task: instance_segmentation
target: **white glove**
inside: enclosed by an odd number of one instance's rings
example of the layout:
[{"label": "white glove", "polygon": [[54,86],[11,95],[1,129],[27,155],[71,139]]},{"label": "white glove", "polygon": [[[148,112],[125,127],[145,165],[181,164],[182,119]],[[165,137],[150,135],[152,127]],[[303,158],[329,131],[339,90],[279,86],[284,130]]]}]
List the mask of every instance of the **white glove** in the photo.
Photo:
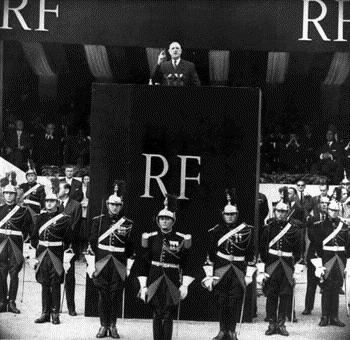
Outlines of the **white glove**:
[{"label": "white glove", "polygon": [[213,285],[214,281],[219,279],[219,277],[215,276],[206,276],[201,282],[202,286],[207,289],[208,289],[209,292],[211,292],[213,288]]},{"label": "white glove", "polygon": [[182,285],[179,287],[180,297],[181,300],[185,299],[188,293],[188,286]]},{"label": "white glove", "polygon": [[36,249],[29,244],[31,243],[24,243],[23,246],[23,255],[25,259],[35,259],[36,257]]},{"label": "white glove", "polygon": [[346,264],[345,271],[349,277],[350,275],[350,259],[347,259]]},{"label": "white glove", "polygon": [[130,275],[131,269],[133,265],[135,260],[133,259],[128,258],[127,260],[126,273],[127,278]]},{"label": "white glove", "polygon": [[259,273],[264,273],[265,271],[265,263],[261,262],[258,262],[256,265],[258,272]]},{"label": "white glove", "polygon": [[87,254],[84,255],[87,263],[87,266],[86,271],[88,275],[92,280],[93,276],[93,275],[96,269],[95,266],[95,255]]},{"label": "white glove", "polygon": [[63,267],[65,271],[66,274],[67,272],[71,266],[70,262],[72,258],[73,258],[75,254],[72,250],[71,247],[64,252],[63,265]]},{"label": "white glove", "polygon": [[28,262],[31,268],[36,269],[36,267],[39,262],[36,258],[30,258],[29,257]]},{"label": "white glove", "polygon": [[140,299],[144,301],[146,304],[146,298],[148,289],[146,288],[148,287],[142,287],[140,290],[138,295]]},{"label": "white glove", "polygon": [[319,278],[320,278],[324,275],[326,268],[324,267],[317,267],[315,270],[315,276]]},{"label": "white glove", "polygon": [[246,285],[249,285],[253,280],[253,276],[255,272],[258,269],[254,266],[247,266],[247,269],[245,277],[245,281]]},{"label": "white glove", "polygon": [[268,279],[270,277],[269,274],[268,274],[264,272],[260,273],[258,273],[257,278],[257,284],[262,285],[264,281]]}]

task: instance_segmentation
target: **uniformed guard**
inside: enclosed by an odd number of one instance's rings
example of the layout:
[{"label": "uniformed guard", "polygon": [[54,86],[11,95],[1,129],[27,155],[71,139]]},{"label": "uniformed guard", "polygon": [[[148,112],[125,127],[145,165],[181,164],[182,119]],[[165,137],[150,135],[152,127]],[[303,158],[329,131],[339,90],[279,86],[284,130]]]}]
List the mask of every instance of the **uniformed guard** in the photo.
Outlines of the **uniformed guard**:
[{"label": "uniformed guard", "polygon": [[212,264],[213,270],[208,271],[207,267],[206,277],[201,283],[210,291],[213,289],[214,296],[216,300],[219,316],[220,329],[218,335],[212,339],[217,340],[226,339],[233,340],[237,339],[236,328],[237,322],[241,320],[246,289],[245,275],[246,275],[247,264],[254,266],[254,246],[253,227],[243,222],[237,225],[238,213],[238,208],[234,201],[235,197],[234,190],[226,190],[228,204],[224,208],[222,212],[222,222],[209,230],[210,242],[208,253],[207,264]]},{"label": "uniformed guard", "polygon": [[[27,208],[16,205],[17,190],[13,185],[9,184],[3,188],[4,205],[0,206],[0,312],[4,312],[8,311],[17,314],[21,313],[15,304],[18,288],[19,280],[18,275],[24,263],[23,250],[23,242],[31,233],[33,229],[33,223],[29,212]],[[10,283],[8,288],[7,280],[9,274],[10,279]]]},{"label": "uniformed guard", "polygon": [[265,335],[280,334],[286,336],[290,335],[286,329],[285,323],[287,315],[288,303],[292,300],[295,282],[293,276],[295,262],[299,262],[301,256],[300,245],[301,231],[297,224],[291,220],[287,221],[287,216],[289,209],[288,203],[280,202],[276,206],[275,216],[264,228],[260,244],[260,254],[262,262],[259,266],[260,268],[257,280],[263,282],[263,291],[266,297],[266,307],[267,317],[269,325]]},{"label": "uniformed guard", "polygon": [[41,209],[45,206],[45,195],[46,195],[44,186],[38,183],[37,182],[37,176],[36,172],[34,168],[29,168],[26,173],[26,177],[27,183],[23,183],[18,186],[23,191],[23,195],[20,197],[23,201],[23,205],[27,206],[35,222],[36,215],[40,213]]},{"label": "uniformed guard", "polygon": [[100,319],[101,326],[96,336],[98,338],[106,337],[109,334],[113,338],[120,338],[116,327],[117,317],[118,300],[122,292],[127,273],[127,259],[132,257],[134,253],[134,248],[131,237],[133,221],[120,214],[123,207],[123,201],[120,196],[115,195],[111,195],[106,202],[108,213],[93,218],[91,229],[90,244],[96,258],[95,266],[96,270],[93,274],[93,281],[99,292],[98,310]]},{"label": "uniformed guard", "polygon": [[338,319],[339,299],[339,292],[343,284],[345,266],[348,273],[350,269],[350,262],[346,260],[350,257],[350,252],[348,230],[348,225],[339,218],[339,203],[333,199],[328,206],[328,214],[325,220],[316,222],[319,226],[314,228],[314,233],[310,234],[310,241],[315,243],[317,253],[320,257],[315,271],[315,275],[320,278],[320,283],[322,296],[321,301],[322,314],[319,326],[332,325],[342,327],[346,325]]},{"label": "uniformed guard", "polygon": [[189,273],[189,265],[188,260],[192,239],[191,235],[175,231],[174,226],[176,219],[175,213],[176,209],[176,197],[168,194],[164,203],[166,207],[158,213],[156,220],[159,230],[142,234],[142,254],[136,259],[135,264],[140,286],[139,296],[143,301],[151,304],[153,311],[153,336],[154,340],[172,340],[173,323],[180,301],[186,297],[188,292],[188,287],[194,279]]},{"label": "uniformed guard", "polygon": [[64,251],[71,241],[72,233],[69,223],[70,219],[68,215],[59,212],[57,195],[53,193],[47,193],[45,200],[45,208],[37,219],[36,226],[31,238],[31,244],[36,250],[36,257],[37,261],[36,268],[36,279],[42,286],[42,313],[40,317],[35,320],[35,323],[41,323],[50,322],[50,317],[52,314],[52,323],[56,325],[60,323],[59,315],[60,307],[61,285],[64,279],[63,257]]}]

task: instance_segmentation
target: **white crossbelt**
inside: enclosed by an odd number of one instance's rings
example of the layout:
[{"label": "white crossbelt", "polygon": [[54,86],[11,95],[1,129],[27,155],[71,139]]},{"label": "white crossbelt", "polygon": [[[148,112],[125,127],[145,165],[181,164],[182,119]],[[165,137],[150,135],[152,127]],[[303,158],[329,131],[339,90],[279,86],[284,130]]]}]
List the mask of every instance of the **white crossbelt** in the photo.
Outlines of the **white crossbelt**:
[{"label": "white crossbelt", "polygon": [[107,250],[111,252],[124,252],[125,250],[125,248],[123,247],[117,247],[110,245],[108,245],[98,244],[98,248],[105,250]]},{"label": "white crossbelt", "polygon": [[37,183],[37,184],[23,194],[23,198],[26,197],[38,188],[39,188],[41,184]]},{"label": "white crossbelt", "polygon": [[1,227],[9,221],[12,217],[18,210],[21,207],[17,205],[17,206],[14,207],[0,222],[0,227]]},{"label": "white crossbelt", "polygon": [[227,233],[219,239],[217,245],[218,243],[218,247],[219,246],[225,241],[235,234],[239,232],[247,226],[245,225],[247,224],[243,223],[241,224]]},{"label": "white crossbelt", "polygon": [[98,238],[98,242],[100,242],[102,241],[116,230],[126,221],[125,218],[121,218],[120,220],[113,225],[104,233]]},{"label": "white crossbelt", "polygon": [[290,223],[287,223],[285,227],[279,232],[279,234],[274,237],[269,243],[269,247],[273,247],[271,246],[273,245],[281,239],[289,230],[292,226]]},{"label": "white crossbelt", "polygon": [[43,225],[40,227],[39,231],[39,235],[46,229],[50,226],[57,222],[58,220],[64,216],[64,214],[62,213],[59,214],[49,220]]},{"label": "white crossbelt", "polygon": [[219,251],[215,254],[218,256],[231,262],[236,261],[240,262],[245,261],[245,256],[236,256],[229,254],[225,254]]},{"label": "white crossbelt", "polygon": [[155,266],[167,268],[174,268],[179,269],[179,265],[176,264],[166,263],[156,261],[152,261],[151,264]]},{"label": "white crossbelt", "polygon": [[331,239],[332,239],[336,237],[341,230],[343,226],[343,222],[341,221],[340,221],[337,227],[333,230],[331,234],[329,234],[322,242],[324,247]]},{"label": "white crossbelt", "polygon": [[23,233],[20,231],[13,230],[9,229],[4,229],[0,228],[0,233],[3,234],[8,235],[12,235],[23,236]]},{"label": "white crossbelt", "polygon": [[26,199],[24,199],[23,202],[25,204],[30,204],[35,205],[40,207],[41,205],[40,203],[32,200]]},{"label": "white crossbelt", "polygon": [[323,246],[323,250],[336,252],[337,251],[345,251],[345,246]]},{"label": "white crossbelt", "polygon": [[63,242],[61,241],[54,242],[48,241],[39,240],[39,245],[47,247],[54,246],[62,246],[63,244]]},{"label": "white crossbelt", "polygon": [[284,257],[293,257],[293,253],[291,252],[285,252],[280,250],[270,249],[269,248],[269,253],[277,256]]}]

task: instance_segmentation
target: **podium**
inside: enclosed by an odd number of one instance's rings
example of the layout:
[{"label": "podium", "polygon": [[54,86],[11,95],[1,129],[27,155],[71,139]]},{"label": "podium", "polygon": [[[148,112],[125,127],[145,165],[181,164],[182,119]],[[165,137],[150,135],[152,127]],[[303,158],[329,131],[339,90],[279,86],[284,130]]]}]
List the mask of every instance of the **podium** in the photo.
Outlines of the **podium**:
[{"label": "podium", "polygon": [[[180,232],[192,234],[193,240],[191,263],[196,280],[190,287],[188,296],[181,304],[180,318],[190,320],[216,320],[215,304],[212,295],[201,287],[200,282],[204,275],[202,268],[207,254],[208,230],[221,221],[221,211],[226,204],[225,188],[236,187],[239,212],[239,220],[254,225],[255,206],[258,188],[261,92],[256,88],[203,87],[180,87],[102,84],[93,84],[92,93],[91,136],[91,183],[90,216],[97,216],[105,206],[103,202],[113,191],[112,184],[115,179],[125,179],[127,192],[124,198],[124,215],[134,221],[133,234],[137,254],[140,248],[142,233],[158,230],[154,217],[163,208],[164,190],[180,197],[177,218],[174,228]],[[150,308],[137,298],[138,282],[132,271],[125,293],[125,318],[151,318]],[[85,316],[97,315],[98,293],[89,278],[87,282],[85,310]]]}]

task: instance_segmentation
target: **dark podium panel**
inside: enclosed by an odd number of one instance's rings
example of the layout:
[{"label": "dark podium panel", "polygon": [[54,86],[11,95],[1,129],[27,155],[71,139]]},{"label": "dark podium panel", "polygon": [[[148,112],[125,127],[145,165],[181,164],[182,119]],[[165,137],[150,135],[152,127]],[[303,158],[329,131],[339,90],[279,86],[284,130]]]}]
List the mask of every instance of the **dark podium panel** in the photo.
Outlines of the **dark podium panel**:
[{"label": "dark podium panel", "polygon": [[[164,198],[162,190],[180,196],[175,229],[184,233],[191,233],[193,237],[193,247],[192,264],[195,269],[196,280],[190,287],[188,296],[181,304],[180,318],[191,320],[217,320],[213,297],[199,284],[204,275],[202,266],[206,258],[208,242],[208,230],[221,221],[221,211],[226,204],[225,188],[236,187],[238,197],[239,219],[253,225],[256,199],[260,127],[260,90],[255,88],[197,87],[174,87],[106,84],[94,84],[92,96],[91,135],[91,183],[90,216],[95,216],[106,210],[103,201],[113,192],[112,184],[115,179],[124,179],[128,185],[125,197],[124,214],[134,221],[133,235],[137,252],[140,246],[142,232],[158,230],[154,217],[163,207]],[[125,292],[125,318],[151,317],[150,308],[137,298],[138,282],[132,271]],[[91,280],[87,278],[85,316],[97,315],[98,294]]]}]

